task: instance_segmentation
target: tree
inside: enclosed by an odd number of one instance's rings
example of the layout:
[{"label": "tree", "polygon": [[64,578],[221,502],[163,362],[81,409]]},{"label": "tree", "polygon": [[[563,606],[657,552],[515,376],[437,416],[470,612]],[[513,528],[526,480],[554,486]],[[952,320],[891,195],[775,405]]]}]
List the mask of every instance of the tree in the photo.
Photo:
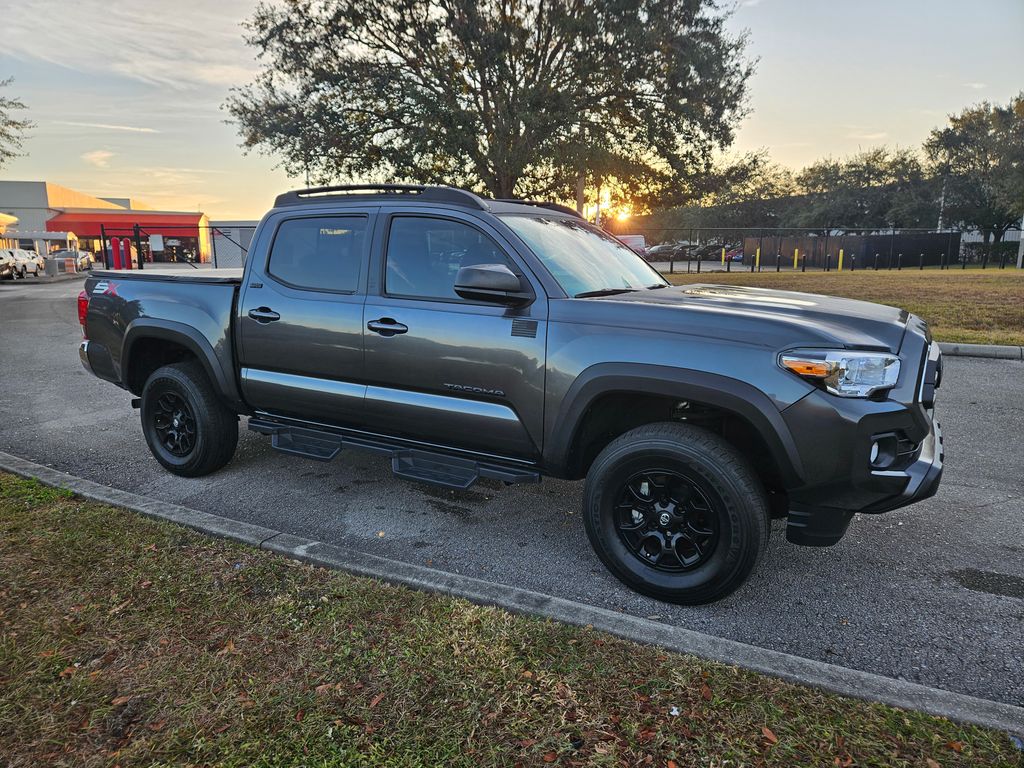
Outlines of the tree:
[{"label": "tree", "polygon": [[[26,105],[18,99],[0,95],[0,168],[16,157],[21,156],[22,143],[28,130],[34,126],[32,121],[25,119],[17,119],[12,115],[12,111],[27,109]],[[12,77],[0,81],[0,89],[5,88],[13,82]]]},{"label": "tree", "polygon": [[797,176],[797,184],[805,196],[801,204],[794,206],[788,224],[798,226],[848,227],[877,229],[891,227],[933,227],[938,213],[938,193],[918,153],[908,149],[891,150],[883,147],[866,151],[842,160],[826,158],[803,169]]},{"label": "tree", "polygon": [[982,230],[986,249],[991,241],[998,243],[1008,229],[1019,226],[1024,210],[1024,91],[1004,106],[984,102],[950,117],[947,127],[934,129],[925,144],[926,150],[944,184],[944,215],[947,221]]},{"label": "tree", "polygon": [[656,200],[678,186],[676,181],[707,166],[713,151],[730,145],[752,67],[742,58],[746,39],[731,37],[723,30],[726,17],[712,0],[287,0],[282,4],[262,3],[247,26],[247,38],[265,64],[253,84],[233,90],[225,107],[238,124],[244,148],[281,156],[286,171],[321,183],[343,178],[458,184],[502,197],[543,195],[572,200],[579,180],[613,178],[638,196]]}]

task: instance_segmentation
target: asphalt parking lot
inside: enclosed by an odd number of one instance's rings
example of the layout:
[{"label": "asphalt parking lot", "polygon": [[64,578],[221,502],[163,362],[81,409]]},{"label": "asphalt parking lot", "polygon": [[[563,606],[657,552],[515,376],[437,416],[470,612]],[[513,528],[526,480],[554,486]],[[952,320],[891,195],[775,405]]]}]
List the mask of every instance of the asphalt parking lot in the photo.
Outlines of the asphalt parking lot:
[{"label": "asphalt parking lot", "polygon": [[883,516],[860,516],[836,548],[812,549],[788,545],[778,522],[760,572],[739,592],[718,604],[694,608],[672,606],[635,595],[606,573],[590,549],[579,516],[582,484],[547,480],[536,486],[505,487],[487,481],[461,493],[406,483],[392,477],[386,460],[352,451],[327,464],[276,454],[266,438],[243,429],[235,459],[222,471],[203,479],[182,479],[164,472],[149,455],[127,393],[87,375],[78,362],[77,281],[46,284],[0,283],[0,450],[102,483],[202,510],[351,548],[597,605],[756,645],[1016,705],[1024,705],[1024,362],[949,358],[938,406],[946,440],[948,470],[936,498]]}]

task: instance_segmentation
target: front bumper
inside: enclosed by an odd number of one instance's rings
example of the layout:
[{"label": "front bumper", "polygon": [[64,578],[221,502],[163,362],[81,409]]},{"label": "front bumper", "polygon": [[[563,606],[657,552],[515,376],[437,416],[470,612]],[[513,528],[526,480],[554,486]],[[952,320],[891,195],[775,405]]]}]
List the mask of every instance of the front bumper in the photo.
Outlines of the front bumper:
[{"label": "front bumper", "polygon": [[[941,427],[934,417],[934,391],[941,381],[941,356],[936,345],[921,339],[919,365],[914,367],[916,374],[893,390],[887,400],[842,399],[820,392],[812,393],[783,412],[804,461],[807,482],[798,488],[789,489],[790,507],[786,538],[795,543],[816,546],[832,545],[842,537],[855,513],[883,513],[934,496],[941,480],[944,461],[944,448]],[[882,439],[896,447],[891,459],[872,465],[872,446]]]}]

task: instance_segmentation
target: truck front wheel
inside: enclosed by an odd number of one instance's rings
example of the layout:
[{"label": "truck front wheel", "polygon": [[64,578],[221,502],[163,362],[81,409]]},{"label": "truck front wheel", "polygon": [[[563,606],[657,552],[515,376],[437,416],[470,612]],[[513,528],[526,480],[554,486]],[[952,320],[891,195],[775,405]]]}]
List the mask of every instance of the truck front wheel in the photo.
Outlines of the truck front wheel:
[{"label": "truck front wheel", "polygon": [[584,497],[585,528],[596,553],[613,574],[632,589],[661,600],[682,604],[701,604],[721,599],[740,587],[755,568],[768,541],[769,515],[765,491],[746,459],[724,439],[701,428],[679,423],[657,423],[636,428],[615,439],[599,454],[588,472]]},{"label": "truck front wheel", "polygon": [[151,451],[158,462],[172,473],[186,477],[196,477],[209,474],[224,466],[233,456],[238,440],[237,416],[222,404],[201,365],[194,360],[160,367],[147,380],[141,398],[141,416],[144,435]]}]

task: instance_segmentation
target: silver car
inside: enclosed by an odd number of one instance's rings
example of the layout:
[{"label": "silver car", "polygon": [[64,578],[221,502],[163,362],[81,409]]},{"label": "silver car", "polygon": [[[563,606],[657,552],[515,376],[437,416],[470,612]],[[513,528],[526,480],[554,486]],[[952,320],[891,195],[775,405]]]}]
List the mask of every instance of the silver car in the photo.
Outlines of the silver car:
[{"label": "silver car", "polygon": [[37,278],[41,272],[40,265],[35,252],[18,249],[13,249],[8,252],[14,260],[14,277],[26,278],[30,273]]}]

